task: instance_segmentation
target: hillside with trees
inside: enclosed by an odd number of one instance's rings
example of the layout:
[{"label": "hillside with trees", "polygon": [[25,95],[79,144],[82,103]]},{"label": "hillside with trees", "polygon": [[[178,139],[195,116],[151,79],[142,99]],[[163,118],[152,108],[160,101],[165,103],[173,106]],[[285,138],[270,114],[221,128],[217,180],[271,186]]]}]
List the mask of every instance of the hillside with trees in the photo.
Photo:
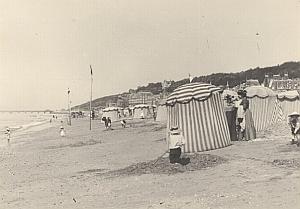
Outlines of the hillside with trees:
[{"label": "hillside with trees", "polygon": [[[231,88],[245,82],[247,78],[248,79],[257,79],[261,83],[263,82],[265,75],[279,75],[283,76],[285,73],[289,73],[289,78],[300,78],[300,62],[287,62],[280,65],[269,67],[250,69],[244,71],[233,73],[214,73],[209,75],[194,77],[193,82],[200,82],[211,83],[217,86],[224,85],[224,86],[228,83]],[[150,83],[146,86],[136,87],[138,88],[130,91],[139,92],[151,92],[156,95],[163,92],[161,81],[156,83]],[[110,95],[112,96],[107,96],[93,100],[92,105],[94,107],[105,106],[107,102],[116,102],[119,95]],[[179,86],[185,84],[189,82],[188,78],[177,81],[171,81],[171,85],[165,90],[170,93]],[[73,107],[72,109],[89,109],[89,102]]]}]

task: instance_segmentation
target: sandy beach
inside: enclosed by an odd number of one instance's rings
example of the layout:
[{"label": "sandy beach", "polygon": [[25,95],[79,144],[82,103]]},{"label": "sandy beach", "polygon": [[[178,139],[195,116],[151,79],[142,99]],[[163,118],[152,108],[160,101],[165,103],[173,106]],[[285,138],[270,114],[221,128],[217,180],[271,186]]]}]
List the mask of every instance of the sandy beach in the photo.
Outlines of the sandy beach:
[{"label": "sandy beach", "polygon": [[50,126],[40,130],[30,131],[13,139],[10,147],[1,147],[0,170],[0,208],[238,208],[299,208],[300,182],[300,148],[289,144],[290,136],[288,127],[284,124],[278,124],[263,133],[259,133],[259,138],[254,141],[244,142],[233,142],[231,146],[221,149],[200,153],[215,155],[227,160],[222,164],[198,170],[182,172],[174,174],[163,174],[149,173],[141,175],[105,175],[108,173],[138,163],[154,160],[165,152],[165,125],[151,120],[144,120],[128,121],[130,127],[123,129],[119,123],[113,123],[113,130],[107,132],[99,120],[93,121],[93,130],[89,131],[89,121],[85,119],[72,120],[72,126],[66,126],[66,137],[60,137],[58,125]]}]

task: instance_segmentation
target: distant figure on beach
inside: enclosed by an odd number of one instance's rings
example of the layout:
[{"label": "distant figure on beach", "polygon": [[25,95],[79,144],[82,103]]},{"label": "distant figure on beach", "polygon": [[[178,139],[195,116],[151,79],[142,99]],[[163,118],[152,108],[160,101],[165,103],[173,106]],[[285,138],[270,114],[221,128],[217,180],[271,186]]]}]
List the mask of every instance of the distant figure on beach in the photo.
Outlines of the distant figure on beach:
[{"label": "distant figure on beach", "polygon": [[103,117],[102,120],[104,122],[106,130],[108,127],[108,122],[106,117]]},{"label": "distant figure on beach", "polygon": [[[288,123],[290,126],[293,138],[292,139],[292,144],[298,143],[297,144],[297,146],[300,146],[300,138],[299,140],[300,136],[300,114],[296,112],[294,112],[288,115]],[[294,141],[297,140],[297,142]]]},{"label": "distant figure on beach", "polygon": [[142,111],[140,115],[140,118],[142,119],[146,118],[144,116],[144,112]]},{"label": "distant figure on beach", "polygon": [[156,120],[157,115],[155,111],[153,113],[153,118],[155,122]]},{"label": "distant figure on beach", "polygon": [[178,163],[184,165],[188,164],[190,161],[190,159],[188,158],[180,158],[181,154],[181,149],[182,147],[185,143],[185,139],[181,132],[181,130],[180,132],[177,126],[171,128],[169,134],[168,149],[169,147],[169,159],[171,164]]},{"label": "distant figure on beach", "polygon": [[10,142],[11,132],[10,133],[10,129],[11,128],[7,127],[5,132],[8,144]]},{"label": "distant figure on beach", "polygon": [[108,117],[107,120],[107,125],[108,129],[111,129],[111,122],[112,124],[110,117]]},{"label": "distant figure on beach", "polygon": [[60,132],[60,136],[63,137],[65,136],[65,131],[63,125],[63,121],[61,121]]},{"label": "distant figure on beach", "polygon": [[121,124],[123,128],[126,128],[126,121],[125,120],[121,120]]}]

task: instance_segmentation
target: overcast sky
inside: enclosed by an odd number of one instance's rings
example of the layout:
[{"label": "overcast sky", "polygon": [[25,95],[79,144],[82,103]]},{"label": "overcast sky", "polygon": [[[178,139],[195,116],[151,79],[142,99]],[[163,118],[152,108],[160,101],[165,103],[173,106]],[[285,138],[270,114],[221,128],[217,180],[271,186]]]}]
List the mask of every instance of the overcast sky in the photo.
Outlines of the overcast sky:
[{"label": "overcast sky", "polygon": [[72,106],[89,100],[90,83],[90,74],[89,65],[92,64],[94,75],[94,98],[126,91],[137,86],[166,79],[178,80],[187,77],[189,73],[195,76],[209,74],[213,72],[235,72],[251,68],[276,65],[288,61],[300,61],[300,0],[253,0],[249,1],[235,0],[109,0],[18,0],[0,0],[0,109],[59,109],[67,106],[67,88],[70,87]]}]

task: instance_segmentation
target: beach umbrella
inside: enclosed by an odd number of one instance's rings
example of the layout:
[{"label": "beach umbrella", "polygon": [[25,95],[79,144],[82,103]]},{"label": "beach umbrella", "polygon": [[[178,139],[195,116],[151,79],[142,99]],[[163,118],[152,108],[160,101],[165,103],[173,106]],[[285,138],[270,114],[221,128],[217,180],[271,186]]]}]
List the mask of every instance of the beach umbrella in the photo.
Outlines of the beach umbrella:
[{"label": "beach umbrella", "polygon": [[260,86],[252,86],[246,88],[247,93],[247,97],[249,100],[249,109],[251,110],[254,122],[254,125],[256,129],[256,131],[261,131],[266,129],[272,125],[282,120],[283,118],[283,114],[281,106],[274,91],[266,87]]},{"label": "beach umbrella", "polygon": [[288,115],[293,112],[300,112],[300,97],[298,91],[294,90],[290,91],[288,91],[282,92],[277,95],[277,97],[281,105],[283,112],[284,119],[285,117],[286,119]]},{"label": "beach umbrella", "polygon": [[231,143],[228,125],[226,119],[223,102],[220,93],[220,89],[213,85],[202,83],[190,83],[181,86],[176,89],[169,96],[166,103],[167,107],[167,132],[171,127],[176,126],[183,131],[182,133],[186,140],[186,143],[183,147],[183,152],[191,153],[198,152],[226,147]]}]

